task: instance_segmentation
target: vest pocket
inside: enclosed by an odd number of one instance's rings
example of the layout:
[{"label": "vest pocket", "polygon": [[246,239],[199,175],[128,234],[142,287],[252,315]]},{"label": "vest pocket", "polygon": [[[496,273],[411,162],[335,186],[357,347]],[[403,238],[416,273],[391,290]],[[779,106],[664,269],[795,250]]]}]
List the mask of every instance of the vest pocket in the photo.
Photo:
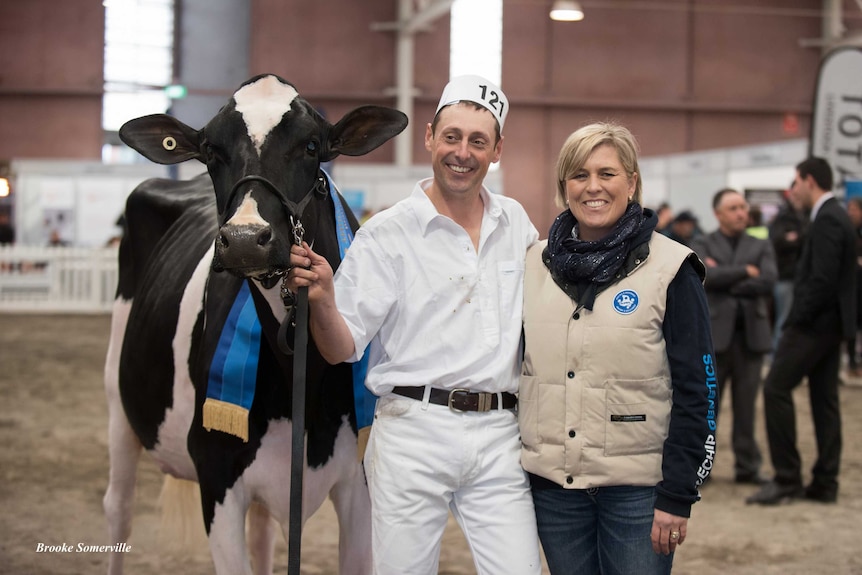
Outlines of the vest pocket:
[{"label": "vest pocket", "polygon": [[606,394],[605,409],[605,433],[604,456],[614,456],[653,453],[661,453],[668,429],[671,409],[672,392],[666,378],[654,378],[645,380],[606,380],[605,385]]}]

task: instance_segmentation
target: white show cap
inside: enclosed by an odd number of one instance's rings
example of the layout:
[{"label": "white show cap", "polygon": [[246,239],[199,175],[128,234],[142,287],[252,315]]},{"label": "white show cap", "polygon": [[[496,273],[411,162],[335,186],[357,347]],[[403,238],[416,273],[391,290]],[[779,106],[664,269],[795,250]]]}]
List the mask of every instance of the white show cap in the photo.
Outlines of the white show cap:
[{"label": "white show cap", "polygon": [[499,87],[481,76],[475,75],[463,75],[451,79],[444,89],[436,111],[435,115],[445,106],[463,101],[469,101],[474,102],[488,109],[498,121],[501,132],[508,112],[509,104],[505,95]]}]

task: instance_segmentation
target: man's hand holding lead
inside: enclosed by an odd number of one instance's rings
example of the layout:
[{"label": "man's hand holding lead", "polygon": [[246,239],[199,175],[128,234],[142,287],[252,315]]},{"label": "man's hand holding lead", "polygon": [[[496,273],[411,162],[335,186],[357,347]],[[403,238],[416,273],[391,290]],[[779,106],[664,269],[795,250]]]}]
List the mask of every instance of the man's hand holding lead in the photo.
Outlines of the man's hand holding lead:
[{"label": "man's hand holding lead", "polygon": [[309,287],[309,300],[313,302],[325,299],[334,299],[333,270],[326,259],[313,251],[307,243],[303,242],[301,246],[295,245],[291,247],[290,266],[287,276],[287,286],[294,293],[301,287]]}]

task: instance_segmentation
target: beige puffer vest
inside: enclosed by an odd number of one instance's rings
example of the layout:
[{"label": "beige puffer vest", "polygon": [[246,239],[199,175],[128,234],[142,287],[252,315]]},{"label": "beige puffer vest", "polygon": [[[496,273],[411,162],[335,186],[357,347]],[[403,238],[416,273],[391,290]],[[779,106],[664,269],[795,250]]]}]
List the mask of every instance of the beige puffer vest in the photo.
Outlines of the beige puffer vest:
[{"label": "beige puffer vest", "polygon": [[526,349],[519,392],[519,421],[523,445],[521,458],[524,469],[570,489],[617,485],[652,485],[661,480],[662,449],[669,425],[672,393],[670,375],[662,329],[668,287],[692,250],[655,232],[649,244],[649,256],[624,278],[597,295],[593,311],[581,309],[556,285],[541,258],[547,241],[531,247],[526,258],[524,322]]}]

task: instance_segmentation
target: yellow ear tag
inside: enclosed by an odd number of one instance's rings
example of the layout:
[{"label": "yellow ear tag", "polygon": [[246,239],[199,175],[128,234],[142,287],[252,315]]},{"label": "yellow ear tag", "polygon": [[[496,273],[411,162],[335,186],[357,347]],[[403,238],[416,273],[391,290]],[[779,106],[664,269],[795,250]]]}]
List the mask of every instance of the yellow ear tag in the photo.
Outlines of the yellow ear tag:
[{"label": "yellow ear tag", "polygon": [[176,141],[173,137],[168,136],[163,139],[162,144],[165,150],[171,151],[175,149],[177,145]]}]

